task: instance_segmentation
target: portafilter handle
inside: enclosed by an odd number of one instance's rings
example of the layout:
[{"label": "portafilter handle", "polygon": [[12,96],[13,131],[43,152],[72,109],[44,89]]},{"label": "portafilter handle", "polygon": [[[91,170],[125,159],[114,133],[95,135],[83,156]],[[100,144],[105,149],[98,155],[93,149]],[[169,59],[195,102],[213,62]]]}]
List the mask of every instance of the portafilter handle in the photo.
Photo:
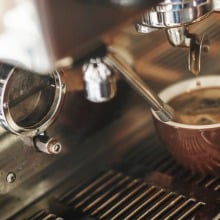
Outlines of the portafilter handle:
[{"label": "portafilter handle", "polygon": [[62,72],[55,71],[50,73],[41,74],[22,68],[14,64],[3,62],[5,61],[0,61],[0,115],[0,125],[8,131],[20,137],[25,144],[34,145],[39,151],[51,154],[58,154],[60,151],[62,146],[55,138],[45,135],[46,130],[50,127],[57,117],[63,104],[63,101],[66,87]]}]

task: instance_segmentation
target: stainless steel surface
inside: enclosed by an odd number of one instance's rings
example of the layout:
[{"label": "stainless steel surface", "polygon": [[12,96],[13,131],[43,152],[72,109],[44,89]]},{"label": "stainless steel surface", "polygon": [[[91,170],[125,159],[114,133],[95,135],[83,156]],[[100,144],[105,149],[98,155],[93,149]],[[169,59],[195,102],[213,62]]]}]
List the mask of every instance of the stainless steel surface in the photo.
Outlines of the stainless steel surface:
[{"label": "stainless steel surface", "polygon": [[83,65],[83,76],[85,88],[85,93],[86,97],[89,101],[96,102],[103,102],[111,100],[116,94],[117,89],[116,84],[116,73],[112,70],[110,66],[109,66],[100,59],[102,58],[93,58],[95,59],[90,59],[89,63]]},{"label": "stainless steel surface", "polygon": [[105,61],[114,67],[120,72],[122,73],[125,79],[131,86],[136,91],[147,101],[154,110],[160,119],[165,122],[170,120],[173,118],[173,114],[175,114],[172,108],[167,104],[162,101],[157,95],[138,75],[135,71],[135,70],[130,67],[128,63],[119,55],[109,52],[104,59]]}]

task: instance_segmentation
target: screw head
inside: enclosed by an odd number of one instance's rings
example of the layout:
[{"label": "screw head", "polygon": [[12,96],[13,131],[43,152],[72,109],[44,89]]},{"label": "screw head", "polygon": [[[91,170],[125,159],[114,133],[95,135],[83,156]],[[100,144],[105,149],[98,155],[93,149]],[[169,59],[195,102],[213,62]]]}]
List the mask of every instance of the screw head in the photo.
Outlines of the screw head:
[{"label": "screw head", "polygon": [[6,109],[8,108],[8,103],[6,102],[3,103],[3,108]]},{"label": "screw head", "polygon": [[16,174],[13,172],[9,172],[6,177],[6,181],[9,183],[11,183],[15,182],[16,178]]}]

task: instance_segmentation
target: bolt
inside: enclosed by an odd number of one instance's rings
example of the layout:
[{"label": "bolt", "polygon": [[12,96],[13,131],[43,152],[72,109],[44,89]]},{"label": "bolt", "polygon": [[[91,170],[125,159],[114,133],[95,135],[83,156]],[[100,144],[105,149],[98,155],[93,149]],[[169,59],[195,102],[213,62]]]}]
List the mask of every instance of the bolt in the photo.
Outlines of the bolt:
[{"label": "bolt", "polygon": [[58,142],[54,140],[54,141],[50,143],[49,147],[49,151],[54,154],[56,154],[60,153],[61,149],[62,149],[62,145]]},{"label": "bolt", "polygon": [[57,154],[61,152],[62,147],[61,143],[56,140],[56,139],[52,137],[48,137],[46,133],[47,132],[45,132],[38,135],[33,139],[34,141],[35,147],[40,151],[49,154]]},{"label": "bolt", "polygon": [[12,172],[9,172],[6,177],[6,181],[9,183],[13,183],[16,179],[16,174]]},{"label": "bolt", "polygon": [[3,104],[3,108],[6,109],[8,108],[8,103],[6,102]]},{"label": "bolt", "polygon": [[35,135],[38,135],[40,131],[41,130],[37,129],[35,131]]}]

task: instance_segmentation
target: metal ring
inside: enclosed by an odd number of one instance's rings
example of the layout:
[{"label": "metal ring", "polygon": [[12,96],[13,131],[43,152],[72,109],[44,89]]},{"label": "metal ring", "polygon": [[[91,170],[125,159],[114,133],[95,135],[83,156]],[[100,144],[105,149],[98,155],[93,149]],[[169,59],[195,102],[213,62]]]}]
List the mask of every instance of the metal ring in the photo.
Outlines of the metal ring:
[{"label": "metal ring", "polygon": [[[62,105],[64,95],[65,91],[65,86],[64,81],[62,77],[62,74],[57,71],[54,72],[49,74],[48,76],[52,77],[54,85],[53,84],[54,93],[54,97],[51,105],[48,112],[37,122],[32,125],[28,126],[22,126],[17,123],[16,123],[11,114],[9,107],[9,92],[12,84],[13,76],[16,72],[16,68],[14,67],[7,73],[1,74],[1,71],[0,73],[0,77],[8,75],[4,79],[0,79],[0,94],[1,98],[0,103],[0,121],[3,127],[15,134],[25,136],[35,136],[41,133],[47,129],[54,121]],[[29,73],[32,74],[34,73]]]}]

